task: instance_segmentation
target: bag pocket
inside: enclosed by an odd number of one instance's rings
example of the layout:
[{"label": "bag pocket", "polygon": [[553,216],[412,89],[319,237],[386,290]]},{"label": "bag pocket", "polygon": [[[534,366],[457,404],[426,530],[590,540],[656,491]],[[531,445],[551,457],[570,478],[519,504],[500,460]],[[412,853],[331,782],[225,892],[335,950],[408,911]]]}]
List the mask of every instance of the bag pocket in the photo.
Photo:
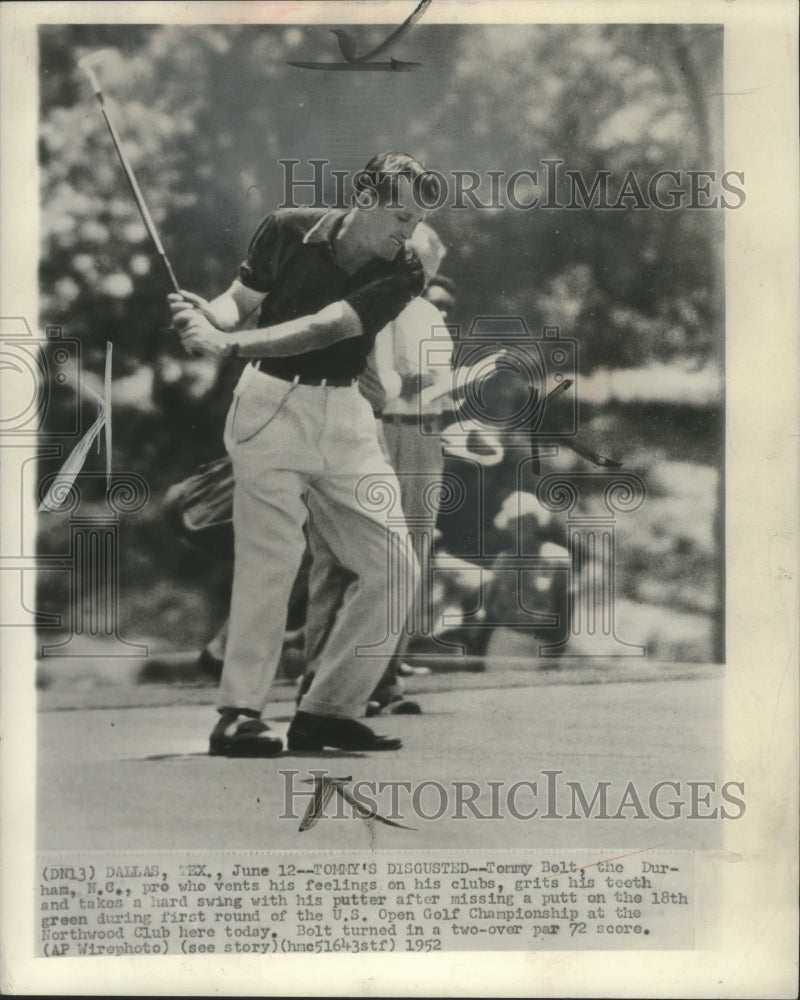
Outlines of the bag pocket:
[{"label": "bag pocket", "polygon": [[197,472],[173,488],[174,497],[182,516],[183,527],[187,532],[196,533],[206,529],[230,523],[232,519],[233,493],[234,487],[230,457],[225,456],[210,463],[200,466]]}]

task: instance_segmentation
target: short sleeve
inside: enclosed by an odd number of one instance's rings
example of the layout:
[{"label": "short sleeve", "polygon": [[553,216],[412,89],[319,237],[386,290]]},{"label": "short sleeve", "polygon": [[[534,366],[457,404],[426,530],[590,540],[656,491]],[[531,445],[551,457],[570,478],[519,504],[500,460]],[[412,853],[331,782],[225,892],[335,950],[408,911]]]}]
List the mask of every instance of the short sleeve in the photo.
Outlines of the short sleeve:
[{"label": "short sleeve", "polygon": [[266,217],[252,238],[245,260],[239,265],[238,276],[242,284],[256,292],[269,293],[273,288],[277,262],[280,255],[282,239],[281,230],[275,215],[273,214]]},{"label": "short sleeve", "polygon": [[425,282],[423,268],[417,256],[413,252],[407,251],[402,261],[392,270],[349,293],[345,299],[358,315],[365,335],[373,336],[390,322],[395,319],[410,301],[421,294]]},{"label": "short sleeve", "polygon": [[[394,368],[404,377],[416,376],[424,372],[440,376],[445,372],[449,372],[452,349],[452,342],[445,325],[445,320],[440,311],[422,296],[413,300],[403,311],[394,325]],[[423,342],[430,342],[435,338],[435,360],[434,364],[424,364],[424,358],[420,351]]]}]

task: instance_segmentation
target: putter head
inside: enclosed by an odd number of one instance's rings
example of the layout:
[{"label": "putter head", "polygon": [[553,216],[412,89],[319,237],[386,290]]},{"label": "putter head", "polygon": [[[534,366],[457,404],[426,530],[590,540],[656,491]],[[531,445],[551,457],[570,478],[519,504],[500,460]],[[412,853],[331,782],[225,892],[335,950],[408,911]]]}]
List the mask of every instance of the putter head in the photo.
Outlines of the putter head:
[{"label": "putter head", "polygon": [[118,53],[113,49],[102,49],[86,55],[80,58],[77,62],[78,66],[87,74],[93,89],[96,96],[101,96],[102,89],[96,74],[95,69],[113,57],[117,57]]}]

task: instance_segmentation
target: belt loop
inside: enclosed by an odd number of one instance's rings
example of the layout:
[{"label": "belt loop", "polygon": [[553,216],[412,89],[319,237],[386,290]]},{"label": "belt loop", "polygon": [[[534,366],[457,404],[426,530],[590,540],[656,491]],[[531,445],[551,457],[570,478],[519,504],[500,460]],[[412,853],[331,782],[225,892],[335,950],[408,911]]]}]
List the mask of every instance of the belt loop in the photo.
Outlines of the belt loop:
[{"label": "belt loop", "polygon": [[326,387],[327,385],[327,378],[323,378],[320,383],[321,387]]},{"label": "belt loop", "polygon": [[295,387],[299,384],[300,380],[300,375],[296,374],[293,379],[292,385]]}]

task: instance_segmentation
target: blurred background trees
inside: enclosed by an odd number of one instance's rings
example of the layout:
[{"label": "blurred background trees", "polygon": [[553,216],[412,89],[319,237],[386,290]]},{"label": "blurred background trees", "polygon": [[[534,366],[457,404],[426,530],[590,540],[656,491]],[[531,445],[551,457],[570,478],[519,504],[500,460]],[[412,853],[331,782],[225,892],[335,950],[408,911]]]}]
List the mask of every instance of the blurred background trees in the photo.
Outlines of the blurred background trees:
[{"label": "blurred background trees", "polygon": [[[287,66],[287,59],[337,59],[337,43],[326,27],[51,25],[40,30],[41,324],[55,324],[82,343],[84,379],[101,376],[107,339],[114,343],[114,469],[140,472],[150,483],[152,503],[124,524],[123,629],[176,645],[200,642],[225,599],[213,590],[214,569],[177,544],[157,504],[167,487],[222,450],[221,433],[231,373],[185,355],[168,327],[164,298],[168,288],[142,226],[98,108],[76,59],[101,47],[120,52],[99,72],[118,128],[181,285],[211,298],[228,286],[261,218],[285,199],[283,159],[298,159],[297,177],[311,178],[310,158],[330,161],[324,198],[335,201],[332,170],[357,170],[376,150],[404,149],[447,176],[470,169],[484,178],[477,197],[490,201],[488,172],[539,171],[539,190],[519,182],[519,198],[543,197],[544,159],[564,161],[560,183],[552,192],[563,205],[571,199],[563,170],[579,171],[589,185],[599,171],[611,171],[612,199],[630,170],[643,184],[661,169],[677,171],[687,192],[690,169],[720,172],[722,31],[713,25],[505,26],[426,25],[423,20],[402,42],[396,56],[421,63],[409,73],[317,73]],[[648,481],[649,498],[641,516],[620,527],[622,597],[632,603],[683,609],[708,623],[696,658],[719,657],[721,610],[719,491],[722,456],[722,210],[633,208],[634,197],[625,209],[441,209],[430,218],[449,250],[442,269],[459,289],[455,321],[466,331],[477,316],[520,315],[535,334],[546,323],[579,340],[581,422],[599,443]],[[63,551],[67,524],[61,515],[42,517],[40,551]],[[64,609],[64,580],[56,573],[40,578],[41,610]],[[385,38],[388,28],[353,28],[362,51]],[[53,406],[47,420],[57,424],[60,410]],[[210,581],[198,591],[198,572]],[[87,406],[84,429],[95,416]]]}]

